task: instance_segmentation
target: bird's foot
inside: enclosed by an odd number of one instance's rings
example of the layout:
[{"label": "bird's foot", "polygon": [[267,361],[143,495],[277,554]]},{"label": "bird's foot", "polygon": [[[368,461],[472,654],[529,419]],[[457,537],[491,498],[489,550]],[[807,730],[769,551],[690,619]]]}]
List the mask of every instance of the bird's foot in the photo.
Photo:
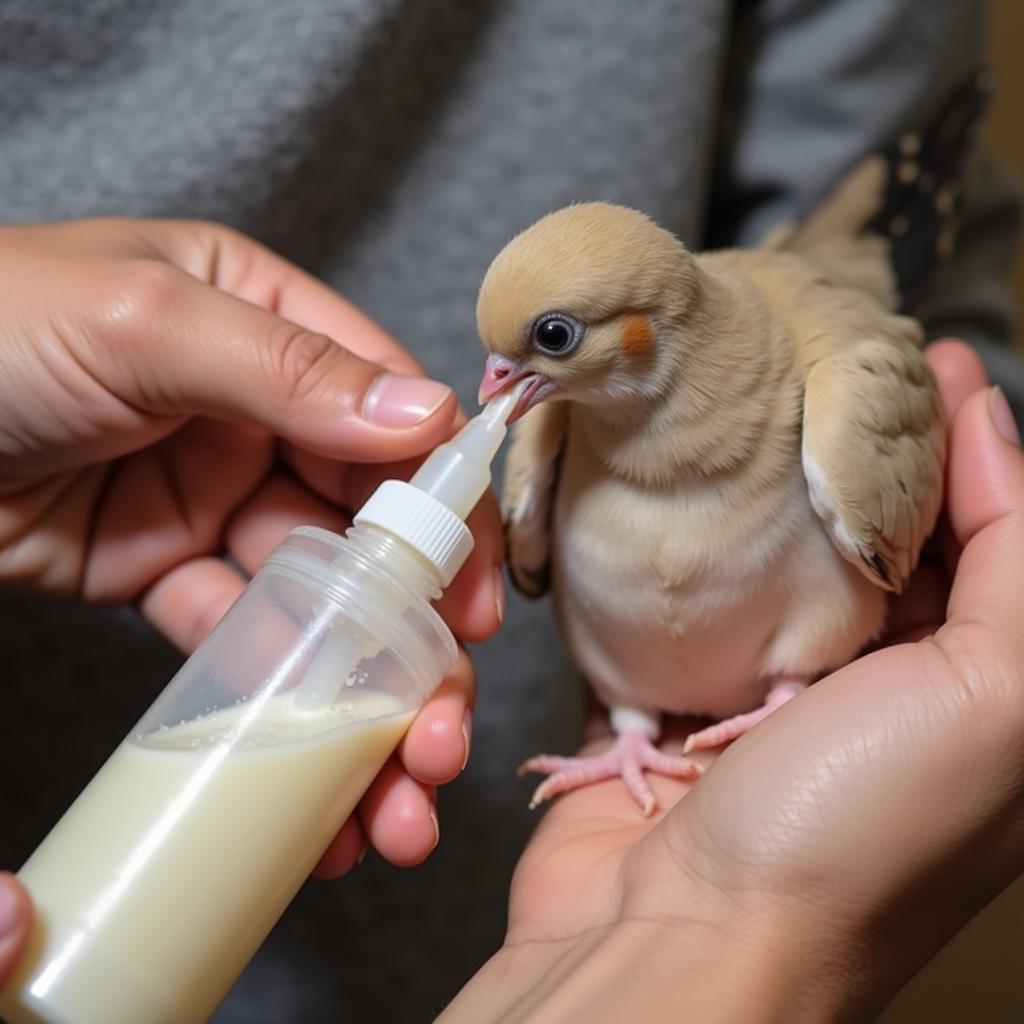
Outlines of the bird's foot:
[{"label": "bird's foot", "polygon": [[645,770],[679,779],[695,779],[703,772],[702,767],[688,758],[663,754],[643,730],[634,729],[622,732],[610,748],[600,754],[586,757],[563,757],[551,755],[539,755],[524,762],[519,769],[519,775],[535,772],[549,775],[536,789],[530,803],[531,810],[555,795],[614,777],[621,777],[627,789],[642,809],[645,816],[650,816],[658,806],[655,796],[644,776]]},{"label": "bird's foot", "polygon": [[721,746],[740,737],[773,712],[805,689],[807,684],[799,681],[788,680],[776,684],[771,688],[762,706],[756,710],[726,719],[690,735],[685,742],[683,749],[684,754]]}]

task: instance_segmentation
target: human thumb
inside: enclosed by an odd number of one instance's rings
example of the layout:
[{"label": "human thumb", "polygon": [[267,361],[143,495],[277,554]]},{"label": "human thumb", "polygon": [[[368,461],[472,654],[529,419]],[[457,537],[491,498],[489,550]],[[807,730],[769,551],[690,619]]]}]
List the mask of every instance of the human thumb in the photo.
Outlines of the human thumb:
[{"label": "human thumb", "polygon": [[13,973],[25,949],[29,935],[31,916],[31,904],[27,894],[14,875],[7,872],[0,872],[0,989],[4,985]]},{"label": "human thumb", "polygon": [[1017,427],[1003,393],[997,388],[977,392],[963,404],[954,421],[951,437],[947,500],[950,525],[957,542],[963,547],[950,596],[949,611],[950,625],[983,622],[1007,638],[1020,637],[1021,608],[1024,603],[1024,580],[1019,572],[1024,553],[1024,462]]},{"label": "human thumb", "polygon": [[334,458],[367,462],[400,460],[428,450],[447,437],[458,406],[448,386],[422,377],[392,373],[344,348],[344,338],[329,338],[210,286],[169,265],[153,261],[135,265],[132,279],[119,281],[117,301],[104,306],[91,331],[86,360],[93,375],[106,382],[122,399],[148,412],[166,416],[201,415],[256,424],[308,450]]}]

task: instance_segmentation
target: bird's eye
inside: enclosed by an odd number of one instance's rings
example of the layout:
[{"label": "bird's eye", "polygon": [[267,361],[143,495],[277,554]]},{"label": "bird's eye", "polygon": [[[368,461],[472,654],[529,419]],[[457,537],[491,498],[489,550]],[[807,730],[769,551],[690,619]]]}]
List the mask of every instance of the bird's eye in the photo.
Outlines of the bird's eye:
[{"label": "bird's eye", "polygon": [[583,325],[563,314],[550,314],[539,319],[533,327],[532,336],[536,348],[543,353],[558,356],[567,355],[576,348],[583,335]]}]

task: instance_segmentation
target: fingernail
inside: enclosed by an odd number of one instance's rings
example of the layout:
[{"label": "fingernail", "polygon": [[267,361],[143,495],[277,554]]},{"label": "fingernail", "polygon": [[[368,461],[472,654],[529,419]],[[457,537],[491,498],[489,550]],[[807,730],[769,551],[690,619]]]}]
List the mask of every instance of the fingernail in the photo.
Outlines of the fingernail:
[{"label": "fingernail", "polygon": [[1003,439],[1019,447],[1021,443],[1020,435],[1012,412],[1002,389],[998,387],[991,388],[989,406],[990,414],[997,431]]},{"label": "fingernail", "polygon": [[493,570],[493,589],[495,609],[499,626],[503,621],[505,606],[505,600],[504,583],[501,568],[496,566]]},{"label": "fingernail", "polygon": [[0,882],[0,938],[4,938],[16,929],[20,921],[20,903],[8,880],[9,876],[5,876]]},{"label": "fingernail", "polygon": [[470,756],[472,727],[472,715],[470,709],[467,708],[464,713],[462,725],[462,734],[464,741],[465,751],[463,761],[459,772],[465,770]]},{"label": "fingernail", "polygon": [[409,428],[423,422],[435,413],[451,394],[451,388],[442,383],[425,378],[384,373],[372,384],[364,399],[362,413],[364,418],[384,427],[395,428]]},{"label": "fingernail", "polygon": [[440,838],[440,833],[439,822],[436,809],[432,807],[429,816],[434,828],[435,834],[434,843],[432,849],[434,849],[438,846]]},{"label": "fingernail", "polygon": [[362,848],[357,858],[356,865],[360,865],[364,860],[368,852],[369,846],[369,842],[367,839],[363,844]]}]

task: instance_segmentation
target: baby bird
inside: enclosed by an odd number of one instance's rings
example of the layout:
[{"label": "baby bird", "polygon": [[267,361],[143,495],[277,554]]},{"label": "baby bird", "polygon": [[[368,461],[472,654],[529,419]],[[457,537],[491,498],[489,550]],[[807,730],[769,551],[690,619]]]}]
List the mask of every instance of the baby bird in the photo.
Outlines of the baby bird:
[{"label": "baby bird", "polygon": [[[521,388],[503,495],[510,571],[521,591],[537,596],[550,585],[566,644],[608,712],[616,740],[609,750],[592,758],[534,757],[522,768],[546,773],[531,806],[559,792],[619,775],[647,816],[657,805],[644,771],[691,779],[701,771],[685,754],[733,741],[820,676],[852,659],[884,625],[886,591],[900,591],[913,569],[941,505],[947,426],[936,382],[920,350],[922,327],[896,310],[919,301],[935,261],[951,248],[960,176],[991,88],[991,74],[983,68],[954,90],[924,133],[903,135],[890,151],[860,163],[803,225],[778,228],[760,248],[695,254],[640,212],[604,203],[583,203],[549,214],[510,242],[492,263],[481,286],[476,314],[487,357],[480,401],[518,383]],[[656,747],[663,713],[708,715],[717,722],[689,737],[681,757],[670,757]]]},{"label": "baby bird", "polygon": [[[921,352],[920,324],[898,312],[890,242],[869,228],[891,198],[891,167],[875,157],[859,166],[805,225],[781,229],[763,248],[695,254],[640,212],[604,203],[583,203],[549,214],[510,242],[491,264],[481,287],[477,309],[480,335],[488,352],[481,401],[523,380],[503,497],[511,574],[522,591],[538,595],[550,581],[555,609],[570,651],[609,713],[616,740],[609,750],[593,758],[535,757],[523,769],[549,773],[533,801],[618,774],[647,815],[656,807],[644,771],[694,778],[701,769],[684,754],[735,739],[823,674],[851,660],[883,627],[886,591],[899,591],[913,569],[940,507],[947,427],[937,385]],[[656,747],[663,713],[709,715],[716,723],[690,736],[682,757],[670,757]]]}]

